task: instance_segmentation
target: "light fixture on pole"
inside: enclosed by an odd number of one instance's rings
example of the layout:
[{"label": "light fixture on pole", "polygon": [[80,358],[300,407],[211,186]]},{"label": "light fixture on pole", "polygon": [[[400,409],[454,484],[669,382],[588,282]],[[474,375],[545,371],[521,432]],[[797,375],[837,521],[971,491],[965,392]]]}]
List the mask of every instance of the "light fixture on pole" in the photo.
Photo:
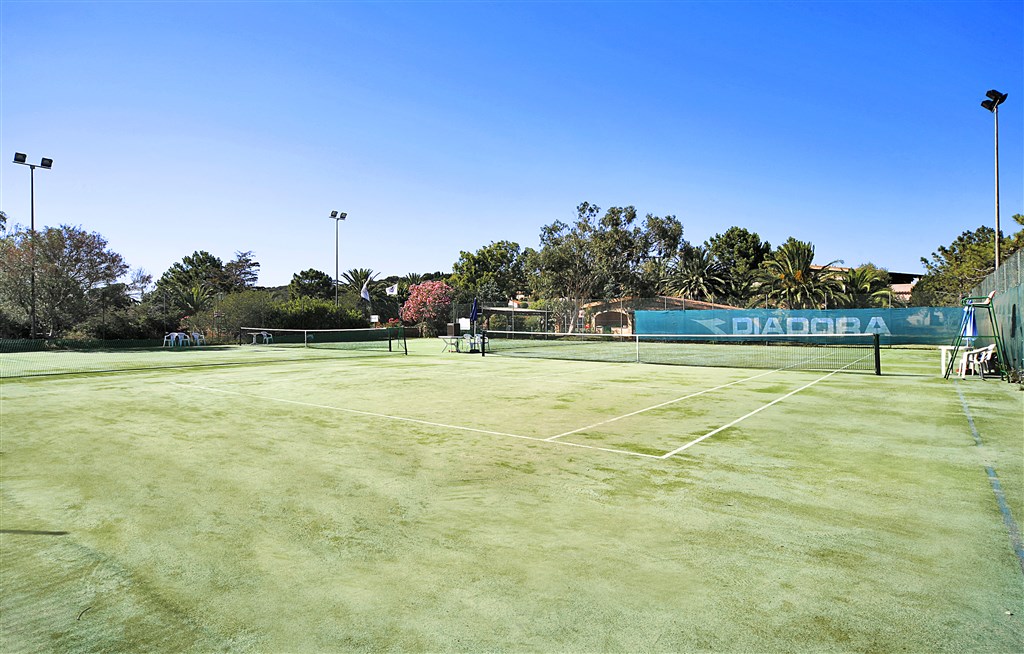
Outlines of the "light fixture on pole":
[{"label": "light fixture on pole", "polygon": [[34,171],[36,167],[48,170],[52,168],[53,160],[49,158],[42,158],[39,164],[27,163],[27,154],[15,152],[13,163],[30,166],[30,217],[30,251],[31,285],[30,324],[30,335],[31,339],[36,339],[36,293],[35,274],[36,270],[35,263],[35,221],[34,198]]},{"label": "light fixture on pole", "polygon": [[338,240],[339,233],[338,228],[340,221],[346,220],[347,214],[346,212],[331,211],[330,218],[335,219],[336,223],[336,271],[334,283],[335,287],[335,296],[336,306],[339,306],[338,288],[339,284],[339,272],[338,263],[339,259]]},{"label": "light fixture on pole", "polygon": [[988,99],[981,102],[981,106],[993,113],[995,125],[995,242],[995,269],[998,270],[1000,263],[1000,218],[999,195],[999,140],[998,117],[998,106],[1004,102],[1008,95],[995,90],[989,90],[986,94]]}]

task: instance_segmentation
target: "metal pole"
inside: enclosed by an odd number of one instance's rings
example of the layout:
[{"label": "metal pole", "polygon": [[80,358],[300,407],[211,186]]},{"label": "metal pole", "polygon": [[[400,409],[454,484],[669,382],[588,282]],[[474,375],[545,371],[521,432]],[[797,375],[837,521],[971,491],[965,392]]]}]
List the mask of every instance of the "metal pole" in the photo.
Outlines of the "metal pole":
[{"label": "metal pole", "polygon": [[36,310],[36,275],[35,252],[35,222],[34,199],[34,172],[35,166],[30,166],[30,238],[31,294],[30,323],[30,338],[35,340],[37,327]]},{"label": "metal pole", "polygon": [[998,270],[1000,263],[1000,215],[999,170],[999,153],[998,104],[996,104],[993,109],[995,125],[995,270]]},{"label": "metal pole", "polygon": [[336,217],[336,264],[335,287],[335,292],[336,308],[339,304],[338,286],[339,284],[339,221]]},{"label": "metal pole", "polygon": [[881,375],[880,350],[880,336],[877,332],[873,334],[874,371],[875,375]]}]

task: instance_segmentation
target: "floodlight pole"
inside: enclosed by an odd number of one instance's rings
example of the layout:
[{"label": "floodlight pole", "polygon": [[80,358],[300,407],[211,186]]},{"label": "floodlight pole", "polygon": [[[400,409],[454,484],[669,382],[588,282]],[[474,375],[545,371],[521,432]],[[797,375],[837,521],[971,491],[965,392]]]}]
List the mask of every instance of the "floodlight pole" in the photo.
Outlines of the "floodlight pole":
[{"label": "floodlight pole", "polygon": [[[35,340],[37,327],[36,310],[36,275],[35,252],[35,220],[34,197],[34,171],[38,164],[28,164],[26,155],[22,153],[15,153],[14,163],[29,166],[30,170],[30,266],[31,270],[30,283],[30,293],[31,297],[30,310],[30,338]],[[52,166],[52,159],[43,158],[38,166],[48,171]]]},{"label": "floodlight pole", "polygon": [[36,271],[35,260],[35,246],[34,191],[34,174],[35,166],[30,164],[30,256],[31,278],[31,298],[30,321],[30,338],[35,340],[37,323],[36,312],[36,300],[35,275]]},{"label": "floodlight pole", "polygon": [[998,116],[998,106],[1004,102],[1007,95],[994,90],[990,90],[985,94],[989,99],[980,104],[994,114],[994,144],[995,190],[995,270],[998,270],[1000,263],[1000,208],[999,175],[999,139]]},{"label": "floodlight pole", "polygon": [[336,263],[335,286],[335,297],[336,307],[339,306],[339,282],[340,278],[339,273],[339,223],[347,218],[347,213],[344,212],[332,211],[329,217],[336,220]]}]

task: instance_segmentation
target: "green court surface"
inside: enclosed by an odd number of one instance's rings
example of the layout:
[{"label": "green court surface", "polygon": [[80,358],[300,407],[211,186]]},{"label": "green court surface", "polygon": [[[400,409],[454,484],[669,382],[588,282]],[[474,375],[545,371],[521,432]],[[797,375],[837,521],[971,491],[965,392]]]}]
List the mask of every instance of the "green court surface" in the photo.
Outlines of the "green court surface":
[{"label": "green court surface", "polygon": [[[883,374],[695,367],[532,359],[441,353],[441,342],[409,340],[409,355],[310,350],[217,349],[150,353],[160,365],[114,365],[124,354],[104,352],[0,354],[0,480],[2,484],[0,650],[7,652],[83,651],[240,652],[402,651],[661,652],[1018,652],[1024,645],[1024,556],[1018,523],[1024,514],[1024,392],[1000,380],[942,380],[936,350],[882,350]],[[62,366],[46,356],[74,356],[73,370],[143,369],[100,373],[14,377],[9,371],[52,371]]]}]

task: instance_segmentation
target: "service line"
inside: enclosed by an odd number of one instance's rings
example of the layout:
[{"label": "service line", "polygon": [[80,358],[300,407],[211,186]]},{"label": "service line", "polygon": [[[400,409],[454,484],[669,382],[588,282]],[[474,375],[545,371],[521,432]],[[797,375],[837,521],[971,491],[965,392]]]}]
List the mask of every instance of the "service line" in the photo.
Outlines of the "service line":
[{"label": "service line", "polygon": [[599,422],[549,437],[543,440],[551,442],[569,435],[585,431],[646,412],[660,408],[695,397],[718,390],[749,381],[777,372],[782,369],[769,371],[743,379],[693,393],[664,402],[621,415]]},{"label": "service line", "polygon": [[[270,402],[276,402],[341,412],[383,419],[424,425],[433,427],[540,442],[549,442],[548,439],[517,434],[435,422],[418,419],[313,403],[265,396],[242,392],[204,386],[196,384],[186,384],[175,382],[170,383],[175,386],[249,398]],[[625,450],[565,442],[554,441],[554,444],[653,459],[664,458],[659,455],[649,454]]]},{"label": "service line", "polygon": [[746,419],[753,416],[762,411],[842,371],[841,369],[829,373],[770,402],[736,419],[729,423],[719,427],[714,430],[703,435],[678,448],[660,456],[660,458],[667,459],[705,440],[706,439],[732,427]]}]

